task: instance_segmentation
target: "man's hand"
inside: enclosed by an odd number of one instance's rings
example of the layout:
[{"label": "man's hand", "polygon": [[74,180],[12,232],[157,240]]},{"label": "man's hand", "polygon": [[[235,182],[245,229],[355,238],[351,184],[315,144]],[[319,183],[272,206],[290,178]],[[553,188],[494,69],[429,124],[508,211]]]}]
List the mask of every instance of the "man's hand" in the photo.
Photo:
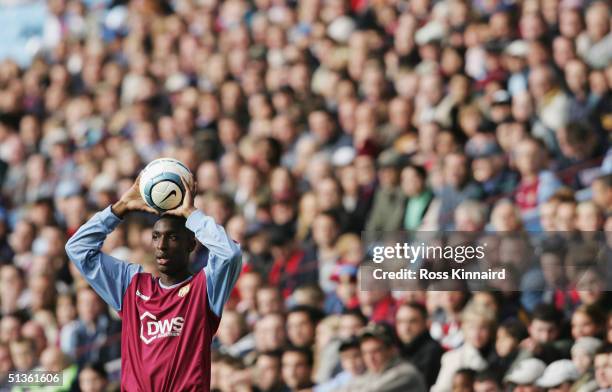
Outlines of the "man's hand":
[{"label": "man's hand", "polygon": [[139,188],[140,174],[134,183],[111,208],[111,212],[121,219],[123,218],[126,212],[133,211],[146,211],[154,214],[158,214],[158,211],[148,206],[142,198],[140,194]]},{"label": "man's hand", "polygon": [[178,216],[182,216],[188,218],[190,214],[196,210],[194,203],[194,197],[196,186],[195,180],[191,188],[181,176],[182,185],[185,190],[182,203],[179,207],[171,210],[166,211],[164,213]]}]

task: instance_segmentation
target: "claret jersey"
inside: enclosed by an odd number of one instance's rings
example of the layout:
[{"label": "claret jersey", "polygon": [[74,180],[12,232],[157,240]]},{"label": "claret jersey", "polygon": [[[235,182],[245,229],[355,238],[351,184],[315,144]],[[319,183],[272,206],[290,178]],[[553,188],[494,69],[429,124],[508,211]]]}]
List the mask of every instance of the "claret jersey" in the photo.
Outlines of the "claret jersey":
[{"label": "claret jersey", "polygon": [[221,312],[237,279],[241,269],[241,255],[239,247],[212,218],[198,211],[191,214],[187,220],[186,226],[195,233],[196,239],[209,249],[209,257],[206,267],[184,281],[168,287],[163,285],[157,277],[143,271],[140,265],[121,261],[99,251],[105,238],[121,221],[108,208],[95,215],[75,233],[65,246],[68,256],[99,295],[118,312],[122,319],[121,376],[121,387],[123,391],[210,391],[210,344],[219,324]]}]

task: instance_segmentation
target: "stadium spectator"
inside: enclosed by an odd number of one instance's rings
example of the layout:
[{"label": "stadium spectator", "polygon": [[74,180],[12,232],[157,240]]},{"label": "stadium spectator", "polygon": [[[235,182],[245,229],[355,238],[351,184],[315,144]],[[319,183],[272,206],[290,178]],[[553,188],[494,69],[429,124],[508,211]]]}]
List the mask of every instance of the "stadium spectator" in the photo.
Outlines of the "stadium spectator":
[{"label": "stadium spectator", "polygon": [[312,388],[314,384],[311,379],[311,375],[313,363],[313,358],[312,353],[309,348],[302,348],[290,347],[285,349],[282,355],[282,377],[285,384],[292,390],[300,390],[308,388]]},{"label": "stadium spectator", "polygon": [[537,380],[536,385],[548,391],[569,392],[573,384],[579,377],[579,373],[572,361],[566,359],[562,359],[553,362],[547,366],[541,377]]},{"label": "stadium spectator", "polygon": [[474,392],[501,392],[501,387],[498,381],[497,376],[493,373],[484,371],[477,374],[474,381]]},{"label": "stadium spectator", "polygon": [[108,383],[108,378],[107,373],[103,366],[98,363],[86,363],[82,368],[79,374],[78,383],[80,390],[84,392],[100,392],[104,391],[107,387]]},{"label": "stadium spectator", "polygon": [[600,391],[604,391],[612,386],[611,367],[610,365],[612,348],[609,343],[600,348],[596,353],[594,360],[595,378]]},{"label": "stadium spectator", "polygon": [[439,343],[432,338],[427,328],[428,317],[426,308],[422,305],[415,303],[407,303],[399,306],[396,315],[396,331],[398,338],[402,344],[400,348],[401,356],[405,359],[414,364],[423,375],[428,387],[434,384],[440,369],[440,361],[443,351]]},{"label": "stadium spectator", "polygon": [[504,383],[512,392],[530,392],[537,391],[538,387],[536,384],[537,380],[542,376],[546,368],[546,364],[541,360],[534,358],[525,358],[518,362],[516,366],[508,372],[504,378]]},{"label": "stadium spectator", "polygon": [[593,360],[596,352],[603,344],[601,340],[591,337],[584,337],[576,340],[571,350],[572,361],[578,370],[580,377],[574,384],[573,387],[577,390],[597,390],[597,384],[594,378],[593,365]]},{"label": "stadium spectator", "polygon": [[312,390],[318,392],[333,391],[346,385],[349,383],[355,378],[365,372],[365,365],[362,358],[358,339],[355,337],[351,337],[341,342],[338,348],[339,352],[340,360],[342,371],[328,381],[319,384]]},{"label": "stadium spectator", "polygon": [[495,328],[495,314],[485,307],[476,303],[469,303],[463,311],[462,316],[462,328],[465,341],[461,347],[444,353],[441,360],[441,368],[435,383],[432,387],[431,391],[438,391],[442,392],[451,390],[454,382],[455,373],[460,369],[471,369],[475,371],[481,371],[486,369],[487,365],[488,357],[492,355],[491,345],[493,338],[492,334]]},{"label": "stadium spectator", "polygon": [[367,370],[364,374],[355,378],[340,390],[347,391],[392,390],[426,391],[425,381],[413,365],[400,359],[395,350],[392,330],[383,324],[373,324],[366,327],[359,337],[360,347],[365,365]]},{"label": "stadium spectator", "polygon": [[[107,362],[113,359],[120,357],[120,341],[119,336],[121,332],[120,323],[109,316],[100,297],[90,288],[82,288],[77,293],[77,305],[78,323],[70,339],[69,349],[66,353],[76,359],[78,364],[82,366],[85,362],[96,361]],[[104,346],[98,342],[107,342]]]},{"label": "stadium spectator", "polygon": [[263,352],[259,354],[254,365],[254,384],[261,392],[276,392],[285,390],[285,387],[282,382],[281,373],[281,354],[278,352],[271,351],[269,352]]}]

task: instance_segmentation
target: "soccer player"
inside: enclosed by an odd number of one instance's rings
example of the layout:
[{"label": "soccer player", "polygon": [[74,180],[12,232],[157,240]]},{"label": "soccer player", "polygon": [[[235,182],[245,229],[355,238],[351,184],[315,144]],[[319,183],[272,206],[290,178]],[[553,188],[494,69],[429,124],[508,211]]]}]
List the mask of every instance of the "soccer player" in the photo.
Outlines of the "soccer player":
[{"label": "soccer player", "polygon": [[[219,324],[223,307],[239,275],[242,263],[240,248],[212,218],[193,207],[193,190],[184,183],[186,191],[182,205],[161,215],[153,227],[152,239],[160,277],[143,272],[141,265],[123,262],[101,252],[100,249],[107,235],[114,230],[128,211],[141,211],[154,212],[141,198],[137,179],[131,188],[116,203],[97,213],[75,233],[65,246],[68,256],[93,288],[108,304],[118,311],[122,319],[121,384],[122,391],[210,391],[210,344]],[[204,268],[193,275],[189,270],[189,256],[196,246],[196,239],[209,250],[208,262]]]}]

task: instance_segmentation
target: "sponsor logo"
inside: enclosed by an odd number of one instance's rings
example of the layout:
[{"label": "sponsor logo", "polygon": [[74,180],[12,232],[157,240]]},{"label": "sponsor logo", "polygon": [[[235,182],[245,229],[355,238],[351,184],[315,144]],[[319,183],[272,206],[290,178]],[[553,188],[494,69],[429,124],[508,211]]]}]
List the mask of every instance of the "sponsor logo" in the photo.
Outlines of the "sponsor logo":
[{"label": "sponsor logo", "polygon": [[141,340],[146,344],[150,344],[153,340],[163,338],[174,336],[180,336],[184,323],[184,318],[179,316],[168,319],[157,320],[157,317],[149,312],[145,312],[140,317],[141,322],[140,335]]},{"label": "sponsor logo", "polygon": [[169,194],[164,197],[165,198],[160,201],[163,202],[167,199],[172,196],[176,196],[176,190],[172,190]]},{"label": "sponsor logo", "polygon": [[179,290],[178,296],[182,298],[183,297],[189,292],[190,288],[190,283]]},{"label": "sponsor logo", "polygon": [[150,300],[150,297],[145,295],[139,292],[141,291],[137,290],[136,293],[136,295],[146,301]]}]

